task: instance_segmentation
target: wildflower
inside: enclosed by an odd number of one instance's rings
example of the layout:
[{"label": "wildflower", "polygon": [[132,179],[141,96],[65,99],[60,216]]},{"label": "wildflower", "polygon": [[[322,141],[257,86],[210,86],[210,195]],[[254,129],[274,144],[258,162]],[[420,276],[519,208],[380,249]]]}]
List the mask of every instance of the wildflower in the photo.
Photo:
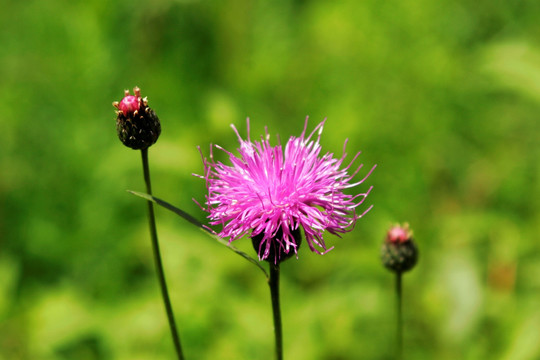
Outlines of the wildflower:
[{"label": "wildflower", "polygon": [[393,225],[388,231],[382,247],[381,254],[382,261],[385,267],[394,272],[404,272],[410,270],[416,265],[418,258],[418,250],[412,236],[412,232],[407,224],[402,225]]},{"label": "wildflower", "polygon": [[161,127],[159,119],[153,110],[149,107],[147,98],[141,98],[141,93],[139,87],[134,87],[134,95],[130,95],[129,91],[125,89],[125,97],[119,102],[113,102],[113,106],[117,108],[117,117],[116,121],[117,133],[119,138],[123,144],[133,149],[145,149],[156,142],[161,132]]},{"label": "wildflower", "polygon": [[[310,249],[320,255],[333,249],[327,247],[323,238],[324,230],[336,235],[352,230],[357,220],[370,210],[371,206],[359,215],[355,210],[365,199],[371,190],[355,195],[345,194],[344,190],[362,184],[371,173],[375,165],[361,181],[351,182],[363,165],[359,166],[352,174],[347,173],[359,154],[359,152],[348,165],[342,168],[346,156],[345,147],[341,158],[334,158],[332,153],[321,154],[320,137],[323,129],[324,121],[317,125],[310,135],[306,136],[308,118],[300,137],[290,137],[283,150],[281,143],[271,147],[267,128],[260,141],[250,141],[248,118],[248,140],[243,140],[235,127],[231,125],[239,140],[239,157],[217,145],[213,146],[228,155],[231,166],[214,160],[211,145],[209,161],[203,157],[205,175],[200,177],[205,179],[208,191],[206,203],[211,225],[222,225],[219,236],[233,241],[249,233],[260,260],[272,261],[276,264],[297,252],[301,241],[300,228],[304,230],[305,239]],[[316,140],[312,139],[317,132]]]}]

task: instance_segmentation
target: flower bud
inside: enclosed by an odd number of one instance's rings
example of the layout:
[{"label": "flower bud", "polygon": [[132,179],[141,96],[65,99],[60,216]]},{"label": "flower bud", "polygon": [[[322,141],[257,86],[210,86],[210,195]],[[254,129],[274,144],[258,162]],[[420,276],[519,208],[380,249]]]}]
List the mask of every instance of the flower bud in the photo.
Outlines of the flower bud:
[{"label": "flower bud", "polygon": [[412,238],[412,232],[409,230],[408,223],[403,226],[397,225],[391,227],[388,231],[381,250],[381,256],[384,266],[390,270],[396,272],[405,272],[411,269],[416,265],[418,258],[418,250]]},{"label": "flower bud", "polygon": [[[265,243],[262,243],[265,235],[264,231],[251,237],[253,247],[259,255],[259,259],[267,261],[276,264],[286,260],[296,254],[300,246],[302,239],[300,228],[290,230],[291,238],[286,240],[291,242],[295,245],[290,244],[287,250],[285,245],[286,241],[283,236],[283,232],[280,227],[274,237],[266,239]],[[267,245],[268,247],[268,252],[266,253]]]},{"label": "flower bud", "polygon": [[134,95],[130,95],[126,89],[124,98],[119,102],[113,102],[113,106],[117,108],[116,115],[117,113],[116,125],[118,137],[124,145],[136,150],[147,148],[156,142],[161,132],[161,127],[159,119],[153,110],[149,107],[147,98],[141,98],[140,88],[136,87],[133,89]]}]

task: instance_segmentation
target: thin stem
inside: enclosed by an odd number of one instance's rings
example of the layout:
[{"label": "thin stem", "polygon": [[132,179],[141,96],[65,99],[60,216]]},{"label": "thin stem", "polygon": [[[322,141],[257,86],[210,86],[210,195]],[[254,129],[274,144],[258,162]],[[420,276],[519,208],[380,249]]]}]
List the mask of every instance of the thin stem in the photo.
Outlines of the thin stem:
[{"label": "thin stem", "polygon": [[275,348],[276,346],[275,356],[276,360],[283,360],[283,349],[282,332],[281,313],[280,309],[279,288],[279,279],[280,271],[279,264],[274,264],[270,263],[270,270],[269,283],[271,296],[273,315],[274,328],[275,340]]},{"label": "thin stem", "polygon": [[399,360],[403,359],[403,330],[402,307],[402,272],[397,270],[396,275],[396,286],[397,308],[397,359]]},{"label": "thin stem", "polygon": [[[158,240],[154,213],[153,202],[147,200],[148,207],[149,225],[155,266],[161,290],[163,300],[168,320],[173,341],[176,351],[178,359],[183,360],[184,358],[182,351],[180,340],[176,327],[173,311],[171,305],[161,259]],[[144,177],[146,185],[146,190],[148,194],[152,195],[150,175],[148,160],[148,149],[141,149]]]}]

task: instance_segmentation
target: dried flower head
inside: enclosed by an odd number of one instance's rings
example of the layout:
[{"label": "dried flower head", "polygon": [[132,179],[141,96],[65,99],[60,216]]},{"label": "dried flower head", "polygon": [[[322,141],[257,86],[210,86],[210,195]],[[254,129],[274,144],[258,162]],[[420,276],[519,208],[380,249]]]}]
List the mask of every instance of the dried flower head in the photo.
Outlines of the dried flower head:
[{"label": "dried flower head", "polygon": [[[306,136],[308,118],[300,137],[290,137],[283,150],[282,144],[271,146],[267,129],[259,141],[250,141],[248,120],[248,137],[245,141],[232,125],[240,144],[237,156],[217,145],[213,146],[228,155],[231,166],[215,160],[210,146],[210,160],[203,157],[205,173],[201,178],[205,178],[208,191],[206,203],[211,225],[223,225],[218,235],[233,241],[249,233],[260,259],[277,263],[297,252],[300,242],[300,227],[304,230],[305,238],[310,250],[323,255],[334,247],[327,248],[323,236],[324,230],[336,235],[352,230],[357,220],[370,210],[372,206],[358,215],[356,208],[365,200],[372,188],[363,193],[352,195],[345,193],[345,189],[352,188],[363,183],[373,170],[375,165],[362,180],[353,182],[353,178],[364,165],[359,166],[352,174],[348,173],[359,152],[347,166],[342,167],[346,157],[345,148],[341,157],[336,159],[332,153],[321,154],[320,137],[323,129],[324,121],[317,125],[310,135]],[[316,132],[316,140],[312,139]]]},{"label": "dried flower head", "polygon": [[412,232],[409,228],[408,224],[402,225],[393,225],[388,231],[381,250],[381,257],[384,266],[390,270],[396,272],[404,272],[412,269],[416,265],[418,258],[418,250],[412,236]]},{"label": "dried flower head", "polygon": [[116,122],[117,132],[119,138],[123,144],[133,149],[145,149],[156,142],[161,132],[161,127],[159,119],[153,110],[149,107],[147,98],[142,98],[139,87],[133,89],[134,95],[130,95],[129,91],[125,89],[125,97],[119,102],[113,102],[113,106],[117,108],[116,112],[117,116]]}]

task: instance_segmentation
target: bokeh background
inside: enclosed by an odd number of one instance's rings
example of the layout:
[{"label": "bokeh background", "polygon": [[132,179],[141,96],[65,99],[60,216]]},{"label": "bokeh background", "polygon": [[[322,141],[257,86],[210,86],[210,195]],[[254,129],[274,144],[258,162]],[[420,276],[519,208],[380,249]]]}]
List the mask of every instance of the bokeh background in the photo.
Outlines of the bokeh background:
[{"label": "bokeh background", "polygon": [[[379,165],[366,183],[375,187],[365,204],[375,206],[346,237],[326,239],[335,249],[321,258],[305,247],[282,267],[282,298],[286,359],[391,359],[394,345],[394,277],[380,265],[379,252],[386,229],[395,222],[410,222],[421,252],[419,265],[404,277],[405,351],[408,359],[540,359],[540,149],[540,2],[533,0],[507,1],[422,0],[354,1],[114,1],[7,1],[1,4],[0,27],[0,359],[173,359],[174,355],[153,266],[144,202],[124,190],[144,190],[139,153],[122,146],[116,137],[112,101],[121,99],[124,90],[139,86],[162,121],[163,133],[149,152],[155,194],[204,220],[205,215],[191,200],[204,200],[205,183],[191,174],[203,172],[197,145],[207,154],[210,142],[235,150],[237,144],[230,123],[246,135],[246,116],[251,118],[252,138],[268,127],[274,139],[300,134],[307,114],[311,128],[327,116],[322,142],[325,150],[340,154],[346,137],[351,155],[360,150],[365,169]],[[259,270],[165,209],[157,209],[158,228],[168,281],[187,359],[272,359],[273,337],[268,288]],[[238,240],[237,246],[254,254],[248,241]]]}]

